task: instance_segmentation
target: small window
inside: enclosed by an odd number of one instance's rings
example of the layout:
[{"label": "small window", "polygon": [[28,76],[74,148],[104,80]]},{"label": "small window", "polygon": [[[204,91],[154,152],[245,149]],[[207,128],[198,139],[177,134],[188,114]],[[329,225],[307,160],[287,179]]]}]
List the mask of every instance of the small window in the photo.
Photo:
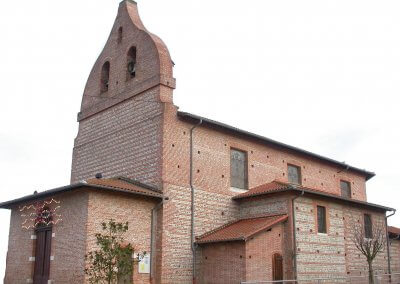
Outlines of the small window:
[{"label": "small window", "polygon": [[289,183],[298,184],[300,185],[301,183],[301,172],[300,167],[299,167],[292,165],[288,165],[288,179]]},{"label": "small window", "polygon": [[103,64],[101,72],[101,78],[100,82],[101,86],[101,92],[107,92],[109,87],[109,78],[110,68],[110,64],[108,61]]},{"label": "small window", "polygon": [[231,149],[231,187],[243,189],[247,189],[248,185],[247,166],[247,155],[245,152],[234,149]]},{"label": "small window", "polygon": [[118,35],[117,42],[118,44],[122,42],[123,34],[123,27],[119,27],[118,31]]},{"label": "small window", "polygon": [[317,215],[318,229],[318,233],[327,233],[327,229],[326,214],[326,208],[322,206],[317,206]]},{"label": "small window", "polygon": [[136,75],[136,47],[131,47],[128,52],[127,57],[127,80],[134,78]]},{"label": "small window", "polygon": [[340,181],[341,192],[341,196],[347,198],[351,198],[351,187],[349,182],[345,181]]},{"label": "small window", "polygon": [[372,238],[373,236],[372,228],[372,224],[371,215],[367,214],[364,214],[364,226],[365,238]]}]

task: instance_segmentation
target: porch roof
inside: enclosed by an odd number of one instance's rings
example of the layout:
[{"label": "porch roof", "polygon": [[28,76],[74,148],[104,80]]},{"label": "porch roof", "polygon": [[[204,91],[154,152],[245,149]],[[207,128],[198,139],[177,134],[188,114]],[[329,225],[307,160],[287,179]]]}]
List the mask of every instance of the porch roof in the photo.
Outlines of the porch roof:
[{"label": "porch roof", "polygon": [[317,196],[334,200],[362,206],[381,210],[390,211],[396,211],[395,209],[388,207],[364,201],[347,198],[338,195],[332,194],[316,189],[306,187],[299,185],[295,185],[278,181],[275,181],[268,183],[252,188],[231,198],[234,200],[239,200],[252,197],[267,195],[282,192],[287,192],[304,193]]},{"label": "porch roof", "polygon": [[200,244],[231,241],[245,241],[249,238],[256,234],[261,232],[267,230],[277,224],[287,220],[288,216],[285,214],[281,215],[266,216],[255,218],[244,219],[232,222],[224,225],[216,229],[202,235],[196,238],[196,243]]}]

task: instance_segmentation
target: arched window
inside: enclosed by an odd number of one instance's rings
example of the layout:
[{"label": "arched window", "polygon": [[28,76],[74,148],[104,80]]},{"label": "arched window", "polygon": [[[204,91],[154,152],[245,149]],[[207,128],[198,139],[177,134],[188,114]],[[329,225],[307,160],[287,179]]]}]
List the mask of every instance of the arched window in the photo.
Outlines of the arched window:
[{"label": "arched window", "polygon": [[127,80],[128,80],[135,77],[136,75],[136,47],[131,47],[128,52],[127,57]]},{"label": "arched window", "polygon": [[103,64],[101,72],[101,78],[100,82],[101,86],[101,92],[108,92],[109,82],[110,65],[109,61],[108,61]]},{"label": "arched window", "polygon": [[118,34],[117,43],[121,43],[122,42],[123,34],[123,27],[119,27],[118,32]]}]

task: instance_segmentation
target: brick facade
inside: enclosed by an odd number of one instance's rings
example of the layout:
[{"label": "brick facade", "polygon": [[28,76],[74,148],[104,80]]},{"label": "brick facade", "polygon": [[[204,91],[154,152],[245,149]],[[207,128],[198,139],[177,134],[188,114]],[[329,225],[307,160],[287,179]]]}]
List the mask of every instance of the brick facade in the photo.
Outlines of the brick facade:
[{"label": "brick facade", "polygon": [[[63,220],[52,229],[54,236],[51,243],[51,255],[55,257],[50,264],[50,279],[57,279],[57,283],[79,283],[83,282],[84,276],[84,258],[86,246],[86,227],[88,215],[88,192],[82,191],[77,194],[65,193],[53,197],[60,202],[60,208],[58,212]],[[31,237],[36,235],[33,229],[25,229],[21,227],[24,220],[21,216],[20,207],[33,203],[26,203],[12,209],[10,226],[9,247],[7,257],[7,268],[4,283],[8,284],[21,283],[29,283],[33,275],[34,261],[28,259],[35,256],[35,244],[36,240]]]},{"label": "brick facade", "polygon": [[390,242],[391,263],[392,272],[400,273],[400,239],[392,239]]},{"label": "brick facade", "polygon": [[[299,279],[307,279],[315,277],[325,278],[334,276],[339,277],[367,275],[367,263],[365,258],[356,248],[353,242],[354,224],[358,224],[363,222],[363,213],[371,214],[374,226],[384,226],[385,212],[373,211],[327,201],[303,197],[297,199],[295,203],[297,255],[297,271]],[[317,205],[325,206],[327,210],[328,229],[327,234],[318,234],[316,218]],[[376,272],[384,273],[388,273],[387,251],[385,246],[384,251],[378,255],[374,262],[374,268]]]}]

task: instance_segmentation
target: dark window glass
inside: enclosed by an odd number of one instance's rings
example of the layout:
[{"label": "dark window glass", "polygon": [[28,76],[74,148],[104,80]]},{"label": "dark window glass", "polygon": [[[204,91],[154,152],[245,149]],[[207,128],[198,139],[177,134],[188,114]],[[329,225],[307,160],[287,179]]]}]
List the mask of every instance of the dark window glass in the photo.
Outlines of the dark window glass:
[{"label": "dark window glass", "polygon": [[123,34],[123,27],[119,27],[118,31],[118,35],[117,42],[120,43],[122,42]]},{"label": "dark window glass", "polygon": [[301,184],[301,177],[300,168],[296,166],[292,165],[288,165],[288,181],[291,183],[297,184]]},{"label": "dark window glass", "polygon": [[371,216],[368,214],[364,214],[364,224],[365,238],[372,238],[373,235],[372,230],[372,223]]},{"label": "dark window glass", "polygon": [[351,190],[350,183],[345,181],[340,181],[341,193],[342,197],[351,198]]},{"label": "dark window glass", "polygon": [[236,188],[247,189],[248,180],[247,175],[247,155],[245,152],[233,149],[231,149],[231,186]]},{"label": "dark window glass", "polygon": [[101,72],[101,78],[100,82],[101,86],[101,92],[107,92],[109,87],[109,80],[110,68],[110,64],[108,61],[103,64]]},{"label": "dark window glass", "polygon": [[326,208],[322,206],[317,206],[317,215],[318,229],[318,233],[327,233],[326,218]]}]

